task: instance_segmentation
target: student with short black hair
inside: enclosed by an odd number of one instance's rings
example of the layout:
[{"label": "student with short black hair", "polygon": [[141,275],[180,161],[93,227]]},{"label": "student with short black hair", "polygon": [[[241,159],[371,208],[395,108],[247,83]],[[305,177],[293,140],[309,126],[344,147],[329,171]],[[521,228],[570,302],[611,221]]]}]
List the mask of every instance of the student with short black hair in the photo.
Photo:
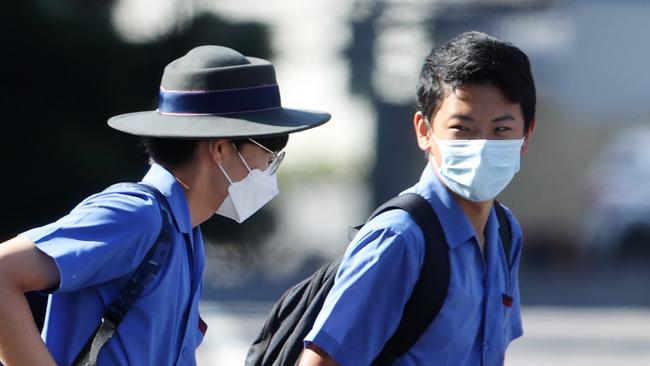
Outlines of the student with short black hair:
[{"label": "student with short black hair", "polygon": [[[535,87],[527,56],[515,46],[479,32],[468,32],[437,48],[426,57],[417,86],[417,109],[412,119],[418,147],[426,153],[427,163],[419,181],[407,191],[418,194],[427,200],[438,216],[448,245],[449,261],[449,286],[442,308],[413,346],[391,364],[451,366],[502,365],[508,343],[522,335],[518,275],[522,244],[522,230],[513,215],[505,208],[505,215],[510,225],[511,243],[501,243],[495,198],[509,183],[520,167],[520,158],[527,150],[535,125]],[[335,281],[311,330],[304,341],[305,347],[299,364],[303,366],[326,365],[354,366],[386,363],[376,360],[395,332],[421,271],[425,249],[424,233],[406,211],[392,210],[381,214],[364,225],[349,246],[338,269]]]},{"label": "student with short black hair", "polygon": [[[163,73],[158,110],[125,114],[111,118],[108,123],[117,130],[143,137],[152,165],[139,185],[127,184],[113,186],[84,200],[67,215],[50,224],[30,230],[0,245],[0,361],[6,365],[196,365],[195,352],[208,328],[198,313],[205,257],[199,225],[216,213],[241,223],[277,195],[276,171],[283,157],[288,134],[315,127],[330,120],[327,113],[289,109],[282,107],[273,65],[265,60],[245,56],[227,47],[201,46],[169,64]],[[45,291],[50,293],[42,340],[23,294],[28,291]]]}]

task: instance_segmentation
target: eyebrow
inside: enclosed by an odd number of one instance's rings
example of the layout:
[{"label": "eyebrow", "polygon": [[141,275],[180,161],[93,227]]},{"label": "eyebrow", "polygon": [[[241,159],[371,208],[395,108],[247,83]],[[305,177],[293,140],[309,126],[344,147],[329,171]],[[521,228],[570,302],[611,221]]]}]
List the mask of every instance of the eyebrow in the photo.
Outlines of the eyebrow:
[{"label": "eyebrow", "polygon": [[[472,118],[466,115],[460,114],[455,114],[449,117],[449,119],[457,119],[468,122],[474,122],[476,121]],[[515,120],[515,118],[510,114],[506,114],[492,120],[491,122],[494,123],[511,120]]]},{"label": "eyebrow", "polygon": [[510,114],[506,114],[492,120],[493,123],[504,121],[513,120],[515,120],[514,116],[513,116]]}]

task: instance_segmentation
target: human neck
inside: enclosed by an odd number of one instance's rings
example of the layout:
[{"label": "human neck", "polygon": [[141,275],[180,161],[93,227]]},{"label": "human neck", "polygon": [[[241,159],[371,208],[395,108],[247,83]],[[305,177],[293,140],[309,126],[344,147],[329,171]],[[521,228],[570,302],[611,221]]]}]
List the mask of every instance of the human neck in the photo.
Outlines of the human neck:
[{"label": "human neck", "polygon": [[480,245],[481,249],[483,249],[485,241],[485,229],[494,201],[492,200],[477,202],[470,201],[460,196],[454,192],[450,191],[455,200],[461,208],[470,222],[474,229]]},{"label": "human neck", "polygon": [[185,193],[192,225],[193,229],[194,228],[209,219],[217,209],[212,202],[222,202],[225,197],[218,199],[214,197],[215,193],[208,183],[210,180],[205,177],[198,168],[191,166],[172,169],[172,173],[176,178]]},{"label": "human neck", "polygon": [[429,159],[431,166],[438,178],[461,208],[473,227],[481,249],[483,251],[485,239],[485,229],[494,200],[490,200],[478,202],[471,201],[459,195],[448,187],[446,185],[438,170],[438,164],[434,157],[431,155]]}]

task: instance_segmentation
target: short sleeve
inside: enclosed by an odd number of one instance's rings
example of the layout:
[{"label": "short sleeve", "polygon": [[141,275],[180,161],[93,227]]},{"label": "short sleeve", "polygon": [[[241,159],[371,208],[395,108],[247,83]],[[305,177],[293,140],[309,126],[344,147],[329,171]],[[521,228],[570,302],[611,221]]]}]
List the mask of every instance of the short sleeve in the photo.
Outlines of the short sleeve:
[{"label": "short sleeve", "polygon": [[22,234],[32,240],[38,248],[53,259],[58,267],[60,275],[60,283],[55,292],[70,292],[112,280],[131,272],[138,266],[157,237],[162,227],[162,221],[158,205],[152,197],[143,192],[113,192],[99,193],[90,197],[81,203],[67,215],[55,222],[26,232]]},{"label": "short sleeve", "polygon": [[364,226],[355,239],[348,248],[337,273],[334,285],[327,297],[311,331],[305,339],[305,344],[314,343],[322,349],[341,366],[370,364],[394,332],[401,319],[401,315],[419,275],[424,255],[424,238],[422,232],[405,211],[395,210],[383,214]]}]

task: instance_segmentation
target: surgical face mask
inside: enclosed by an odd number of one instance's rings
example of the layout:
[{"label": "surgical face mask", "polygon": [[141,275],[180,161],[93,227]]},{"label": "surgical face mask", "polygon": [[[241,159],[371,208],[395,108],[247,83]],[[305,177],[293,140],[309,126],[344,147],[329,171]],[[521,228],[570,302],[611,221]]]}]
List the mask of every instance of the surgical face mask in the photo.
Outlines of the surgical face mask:
[{"label": "surgical face mask", "polygon": [[434,136],[441,155],[441,162],[438,168],[439,174],[446,185],[453,191],[462,197],[472,201],[478,202],[493,199],[506,187],[520,168],[520,161],[521,149],[524,139],[492,140],[481,139],[471,140],[454,140],[438,139]]},{"label": "surgical face mask", "polygon": [[230,184],[228,188],[228,195],[215,213],[230,218],[239,223],[241,223],[257,211],[272,199],[279,193],[277,186],[277,177],[275,173],[271,173],[269,168],[264,171],[257,169],[251,170],[249,166],[239,152],[237,153],[249,172],[245,178],[234,183],[220,163],[219,167],[228,180]]}]

